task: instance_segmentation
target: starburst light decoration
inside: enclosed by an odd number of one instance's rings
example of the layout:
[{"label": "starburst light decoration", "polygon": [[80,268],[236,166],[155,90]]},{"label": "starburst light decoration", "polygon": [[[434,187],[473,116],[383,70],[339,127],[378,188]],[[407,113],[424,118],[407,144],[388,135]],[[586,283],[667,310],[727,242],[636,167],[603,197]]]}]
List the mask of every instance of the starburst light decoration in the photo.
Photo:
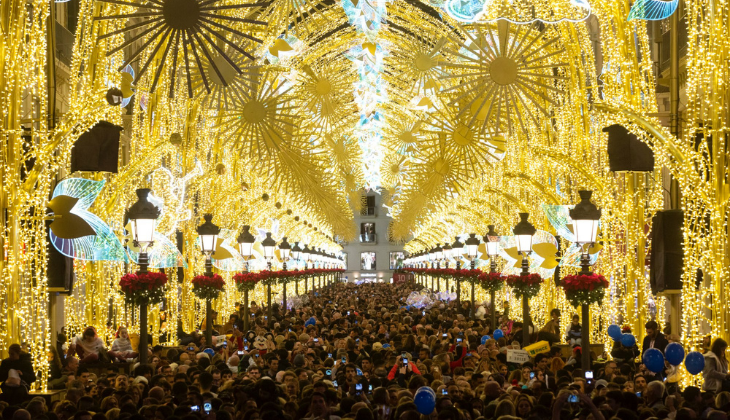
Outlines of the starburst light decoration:
[{"label": "starburst light decoration", "polygon": [[[228,68],[222,65],[223,61],[239,74],[244,72],[219,44],[224,44],[253,61],[255,57],[240,44],[243,39],[259,43],[262,39],[235,28],[234,24],[241,24],[265,26],[266,22],[251,18],[225,14],[229,12],[240,12],[268,6],[269,2],[226,4],[221,0],[152,0],[148,3],[113,0],[98,0],[106,3],[137,7],[137,12],[102,15],[95,19],[100,20],[125,20],[140,17],[142,21],[102,35],[98,39],[102,39],[139,30],[139,32],[108,52],[107,57],[144,39],[142,45],[136,48],[119,68],[120,72],[128,64],[140,58],[147,57],[134,80],[135,85],[146,73],[149,68],[154,75],[149,92],[155,92],[165,67],[169,68],[169,95],[173,96],[178,67],[183,68],[187,79],[187,88],[189,97],[193,98],[193,88],[191,74],[191,67],[196,66],[201,76],[206,91],[211,92],[210,78],[207,74],[204,63],[211,67],[222,84],[226,84],[229,77]],[[155,62],[151,70],[150,66],[162,50],[161,60]],[[223,59],[216,62],[216,53]]]}]

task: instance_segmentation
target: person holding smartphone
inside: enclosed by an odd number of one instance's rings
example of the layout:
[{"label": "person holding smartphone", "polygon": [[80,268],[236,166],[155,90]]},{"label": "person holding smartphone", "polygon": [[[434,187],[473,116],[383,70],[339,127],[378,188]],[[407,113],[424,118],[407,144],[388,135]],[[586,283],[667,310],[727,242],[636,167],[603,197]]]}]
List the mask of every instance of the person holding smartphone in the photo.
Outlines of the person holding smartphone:
[{"label": "person holding smartphone", "polygon": [[421,373],[413,361],[409,360],[412,359],[408,353],[404,353],[396,359],[396,363],[394,365],[391,369],[388,375],[388,380],[393,380],[399,375],[403,375],[408,378],[413,374],[421,375]]}]

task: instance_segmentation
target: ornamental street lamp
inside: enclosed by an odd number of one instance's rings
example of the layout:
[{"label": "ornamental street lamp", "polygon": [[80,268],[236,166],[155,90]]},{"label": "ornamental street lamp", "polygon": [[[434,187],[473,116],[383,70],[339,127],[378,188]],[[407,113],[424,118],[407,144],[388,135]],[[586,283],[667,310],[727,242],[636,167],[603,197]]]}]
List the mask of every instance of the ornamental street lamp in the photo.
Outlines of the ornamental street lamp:
[{"label": "ornamental street lamp", "polygon": [[[486,245],[487,254],[490,259],[490,273],[496,273],[496,258],[499,252],[499,237],[494,229],[494,225],[488,225],[488,233],[482,238]],[[495,292],[493,289],[490,293],[491,315],[491,325],[492,329],[496,329],[496,319],[495,296]]]},{"label": "ornamental street lamp", "polygon": [[[451,245],[447,243],[445,243],[442,247],[444,255],[445,265],[445,266],[448,270],[451,257],[452,259],[453,254]],[[446,280],[446,285],[445,283],[446,290],[448,293],[449,287],[449,278],[447,275]]]},{"label": "ornamental street lamp", "polygon": [[[464,250],[464,244],[460,241],[458,235],[452,245],[452,253],[456,260],[456,269],[458,272],[461,268],[461,260],[463,256]],[[456,280],[456,286],[457,302],[460,306],[461,296],[461,285],[460,287],[461,282],[458,280]]]},{"label": "ornamental street lamp", "polygon": [[[465,242],[465,248],[467,252],[468,258],[471,262],[471,269],[475,270],[476,258],[478,254],[478,249],[480,242],[475,233],[470,233],[469,236]],[[475,283],[473,280],[471,283],[471,311],[472,317],[475,313]]]},{"label": "ornamental street lamp", "polygon": [[[307,244],[306,243],[302,251],[302,260],[304,261],[305,265],[305,270],[309,269],[308,268],[308,262],[310,261],[311,255],[311,250],[309,249]],[[304,282],[305,294],[307,291],[307,287],[308,277],[310,276],[306,276],[304,280]]]},{"label": "ornamental street lamp", "polygon": [[[136,189],[138,200],[127,210],[126,214],[131,226],[133,243],[140,248],[138,260],[139,269],[137,274],[144,275],[148,273],[149,260],[147,250],[153,243],[153,237],[157,218],[160,216],[161,212],[154,204],[148,201],[148,196],[151,190],[146,188]],[[148,308],[147,303],[140,304],[140,338],[139,347],[140,363],[146,364],[148,357]]]},{"label": "ornamental street lamp", "polygon": [[[212,222],[213,214],[205,214],[204,217],[205,222],[197,228],[197,232],[200,238],[202,251],[205,256],[205,275],[209,277],[213,277],[212,264],[212,254],[215,250],[218,235],[220,232],[220,228]],[[213,323],[212,316],[212,304],[211,299],[206,299],[206,332],[205,330],[206,345],[212,347],[212,328]]]},{"label": "ornamental street lamp", "polygon": [[[592,195],[592,191],[581,190],[579,193],[581,200],[573,209],[569,210],[569,214],[573,222],[573,229],[575,236],[575,241],[581,248],[581,265],[582,269],[580,274],[585,275],[591,275],[589,250],[590,246],[596,242],[598,226],[601,216],[601,210],[596,207],[590,200]],[[586,369],[590,369],[590,364],[591,360],[590,355],[590,308],[588,302],[581,305],[582,313],[582,319],[581,340],[583,349],[582,354],[582,366]]]},{"label": "ornamental street lamp", "polygon": [[[276,246],[276,241],[272,237],[271,231],[266,233],[266,238],[261,242],[264,252],[265,259],[267,260],[267,265],[268,271],[272,271],[272,259],[273,259]],[[273,322],[272,315],[271,292],[271,285],[270,280],[267,283],[267,302],[268,306],[267,313],[267,317],[269,322]]]},{"label": "ornamental street lamp", "polygon": [[[286,272],[287,269],[286,264],[287,260],[290,258],[291,250],[291,245],[287,242],[287,238],[283,236],[282,241],[279,245],[280,254],[282,261],[282,270]],[[287,307],[286,282],[286,281],[282,282],[282,295],[283,311],[286,315]]]},{"label": "ornamental street lamp", "polygon": [[[533,236],[537,229],[528,221],[529,213],[519,213],[520,221],[512,230],[517,240],[517,247],[519,254],[523,256],[522,263],[522,269],[521,276],[529,276],[529,255],[532,250],[532,242]],[[529,326],[530,320],[528,298],[524,293],[522,297],[523,303],[523,346],[529,345]]]},{"label": "ornamental street lamp", "polygon": [[[302,254],[302,250],[299,246],[299,242],[295,242],[295,244],[292,248],[291,251],[292,257],[295,261],[299,261],[301,258]],[[298,295],[299,293],[299,286],[298,288],[299,281],[298,276],[295,282],[295,294]]]},{"label": "ornamental street lamp", "polygon": [[[239,248],[239,252],[245,261],[245,269],[247,273],[249,270],[249,260],[253,254],[253,246],[256,238],[250,233],[250,225],[244,225],[241,233],[238,237],[237,240]],[[244,331],[249,331],[249,291],[247,287],[244,291]]]}]

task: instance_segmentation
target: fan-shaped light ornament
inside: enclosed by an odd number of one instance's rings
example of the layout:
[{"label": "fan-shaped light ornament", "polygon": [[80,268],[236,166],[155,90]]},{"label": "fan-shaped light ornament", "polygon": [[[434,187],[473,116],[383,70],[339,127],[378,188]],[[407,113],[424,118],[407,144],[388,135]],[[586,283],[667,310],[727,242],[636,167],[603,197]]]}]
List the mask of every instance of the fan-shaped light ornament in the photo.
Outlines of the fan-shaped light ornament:
[{"label": "fan-shaped light ornament", "polygon": [[493,21],[502,20],[517,24],[527,24],[538,22],[553,24],[566,21],[575,23],[587,19],[591,13],[591,7],[588,0],[485,0],[482,12],[477,18],[481,21]]},{"label": "fan-shaped light ornament", "polygon": [[[567,266],[580,268],[581,251],[581,247],[576,244],[572,226],[573,222],[569,215],[569,210],[575,206],[571,205],[551,205],[543,204],[542,209],[548,220],[555,230],[557,235],[572,243],[564,252],[560,261],[560,266]],[[600,243],[595,243],[588,250],[591,265],[595,264],[603,247]]]},{"label": "fan-shaped light ornament", "polygon": [[[60,215],[67,214],[72,220],[77,216],[83,219],[84,223],[90,226],[95,234],[91,233],[80,237],[64,239],[56,235],[52,228],[49,232],[49,240],[60,253],[70,258],[94,261],[127,261],[127,256],[121,243],[110,227],[97,216],[87,210],[92,204],[104,186],[105,181],[95,181],[78,178],[69,178],[60,182],[54,190],[51,202],[57,197],[66,196],[77,200],[73,206],[68,198],[61,198],[53,204],[52,210],[56,208]],[[89,229],[83,228],[80,233],[88,233]],[[64,230],[62,224],[57,226]],[[58,219],[59,223],[63,217]],[[75,236],[79,233],[70,235]],[[62,232],[58,232],[67,236]]]},{"label": "fan-shaped light ornament", "polygon": [[[177,267],[187,268],[187,263],[175,244],[166,236],[156,230],[153,234],[153,244],[147,247],[148,260],[149,268],[155,269]],[[132,226],[128,223],[124,228],[129,234],[125,236],[127,253],[131,261],[139,264],[139,255],[140,251],[139,247],[135,246],[131,234]]]},{"label": "fan-shaped light ornament", "polygon": [[[114,0],[99,0],[103,2],[138,7],[135,13],[97,16],[96,20],[126,20],[132,18],[143,18],[143,20],[120,29],[101,35],[98,39],[104,39],[109,37],[134,31],[134,36],[126,37],[124,42],[107,52],[108,57],[131,45],[141,43],[127,59],[125,63],[131,63],[146,52],[148,56],[132,83],[137,83],[155,61],[151,70],[154,75],[150,90],[153,94],[158,84],[162,73],[168,66],[170,81],[169,95],[173,96],[178,66],[184,67],[187,78],[188,94],[192,99],[193,95],[190,67],[195,65],[202,75],[205,87],[210,92],[209,82],[204,72],[203,61],[207,61],[223,80],[223,76],[213,60],[216,51],[239,73],[243,72],[219,45],[226,44],[254,61],[253,55],[240,46],[241,40],[246,39],[261,43],[261,39],[235,29],[232,25],[236,23],[243,23],[265,26],[266,22],[253,19],[226,15],[221,11],[251,9],[269,5],[269,2],[234,4],[224,4],[222,0],[156,0],[150,3]],[[127,64],[123,64],[119,68],[120,72]],[[162,51],[161,60],[157,54]]]},{"label": "fan-shaped light ornament", "polygon": [[[543,278],[548,278],[552,276],[555,269],[558,265],[555,255],[557,251],[558,243],[555,237],[548,232],[541,230],[537,230],[533,236],[532,247],[532,252],[530,256],[530,272],[539,274]],[[522,256],[517,252],[517,240],[515,236],[501,236],[499,242],[500,247],[499,254],[506,262],[502,273],[506,275],[519,275],[521,271]]]},{"label": "fan-shaped light ornament", "polygon": [[663,20],[671,16],[678,9],[679,0],[672,0],[668,1],[662,0],[636,0],[631,7],[627,21],[636,20]]}]

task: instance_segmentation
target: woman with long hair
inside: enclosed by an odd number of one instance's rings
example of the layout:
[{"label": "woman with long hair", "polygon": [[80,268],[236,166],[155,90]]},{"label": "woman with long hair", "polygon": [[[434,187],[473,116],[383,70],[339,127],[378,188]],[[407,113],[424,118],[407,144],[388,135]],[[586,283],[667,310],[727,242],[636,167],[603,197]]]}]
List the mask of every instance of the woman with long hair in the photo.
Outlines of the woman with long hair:
[{"label": "woman with long hair", "polygon": [[127,328],[123,326],[120,326],[115,336],[115,340],[113,341],[111,350],[107,354],[119,361],[125,361],[128,359],[133,359],[137,357],[138,353],[133,351]]},{"label": "woman with long hair", "polygon": [[68,351],[68,355],[71,356],[77,354],[81,363],[86,363],[98,361],[104,349],[104,342],[97,336],[96,331],[93,327],[90,326],[85,329],[80,337],[78,336],[73,339]]},{"label": "woman with long hair", "polygon": [[721,338],[716,338],[712,343],[710,350],[704,355],[705,361],[705,366],[702,373],[704,379],[703,390],[714,392],[720,392],[723,388],[724,382],[730,379],[730,374],[728,374],[728,361],[726,356],[726,352],[728,345],[726,341]]}]

